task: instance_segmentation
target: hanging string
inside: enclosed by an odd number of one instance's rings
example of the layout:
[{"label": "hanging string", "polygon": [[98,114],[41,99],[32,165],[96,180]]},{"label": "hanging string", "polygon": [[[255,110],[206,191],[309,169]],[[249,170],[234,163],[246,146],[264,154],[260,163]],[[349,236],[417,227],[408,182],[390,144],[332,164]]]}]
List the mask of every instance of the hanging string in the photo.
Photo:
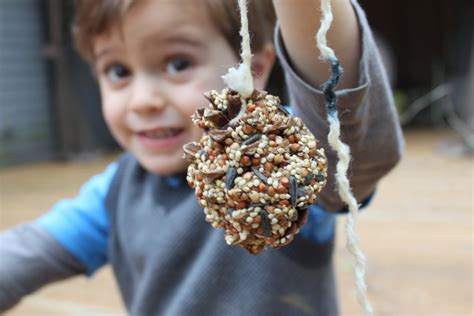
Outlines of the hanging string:
[{"label": "hanging string", "polygon": [[248,19],[247,0],[239,0],[239,5],[241,20],[241,26],[240,35],[242,38],[242,50],[241,55],[242,61],[250,70],[251,66],[251,59],[252,57],[250,45],[250,37],[248,25]]},{"label": "hanging string", "polygon": [[251,72],[251,59],[252,57],[250,45],[250,38],[248,26],[247,0],[238,0],[241,20],[241,27],[240,34],[242,38],[242,47],[241,56],[242,62],[237,69],[235,68],[230,68],[227,74],[222,77],[229,88],[230,88],[240,93],[243,98],[249,97],[252,93],[254,89],[253,84],[253,80]]},{"label": "hanging string", "polygon": [[357,298],[366,316],[373,314],[373,309],[367,298],[366,292],[367,288],[365,280],[365,265],[366,259],[363,253],[357,245],[358,238],[354,229],[359,210],[358,204],[352,193],[347,175],[349,164],[351,159],[350,148],[340,140],[340,123],[336,106],[336,96],[334,89],[338,82],[342,73],[339,62],[332,49],[327,46],[326,35],[333,19],[332,11],[330,0],[321,0],[322,19],[320,28],[317,33],[316,38],[317,46],[321,53],[320,58],[329,61],[331,65],[331,77],[323,86],[323,90],[327,104],[327,119],[329,123],[329,128],[328,141],[332,149],[337,152],[338,160],[335,175],[340,198],[348,205],[349,211],[345,227],[347,236],[346,243],[347,248],[354,257],[356,261],[355,268],[355,272],[357,292]]}]

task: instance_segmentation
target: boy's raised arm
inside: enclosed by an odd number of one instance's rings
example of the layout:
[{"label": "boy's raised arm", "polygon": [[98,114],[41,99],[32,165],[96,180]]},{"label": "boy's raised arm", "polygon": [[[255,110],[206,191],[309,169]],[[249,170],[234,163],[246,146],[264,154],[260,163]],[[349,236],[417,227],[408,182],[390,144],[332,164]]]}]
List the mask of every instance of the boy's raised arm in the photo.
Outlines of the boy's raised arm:
[{"label": "boy's raised arm", "polygon": [[[374,192],[377,182],[395,166],[401,157],[403,149],[403,138],[387,77],[366,17],[356,0],[331,0],[334,19],[328,33],[328,44],[335,52],[344,69],[342,80],[337,87],[337,105],[341,127],[341,139],[350,147],[352,159],[350,177],[352,190],[358,202],[362,203]],[[336,192],[335,174],[337,157],[334,151],[330,149],[327,140],[328,128],[325,97],[320,87],[329,77],[329,62],[319,60],[320,51],[316,46],[315,35],[319,28],[321,17],[321,0],[273,0],[280,23],[279,34],[281,38],[276,39],[276,49],[286,75],[290,103],[295,115],[301,117],[313,134],[320,140],[328,158],[328,180],[325,188],[321,191],[318,202],[326,211],[344,211],[345,205]]]},{"label": "boy's raised arm", "polygon": [[[315,35],[319,28],[322,15],[321,8],[321,0],[273,0],[275,9],[280,25],[284,43],[294,68],[304,80],[314,87],[319,87],[330,77],[329,64],[319,59],[319,51],[316,46]],[[344,70],[344,75],[337,89],[356,87],[358,83],[359,62],[361,53],[360,32],[355,12],[350,0],[331,0],[334,19],[327,35],[328,44],[335,52]]]}]

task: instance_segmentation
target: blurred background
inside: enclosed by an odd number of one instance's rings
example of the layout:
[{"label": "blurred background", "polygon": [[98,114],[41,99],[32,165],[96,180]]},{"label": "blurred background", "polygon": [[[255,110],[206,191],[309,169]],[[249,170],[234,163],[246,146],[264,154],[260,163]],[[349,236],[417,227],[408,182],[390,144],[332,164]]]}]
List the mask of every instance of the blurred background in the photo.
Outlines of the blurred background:
[{"label": "blurred background", "polygon": [[[378,315],[473,315],[473,298],[474,124],[474,3],[470,0],[393,1],[360,0],[375,33],[390,79],[407,143],[404,160],[380,185],[375,200],[360,218],[358,229],[368,260],[369,294]],[[70,25],[74,10],[73,1],[59,0],[0,0],[0,228],[5,228],[37,217],[59,199],[74,196],[83,182],[102,169],[116,157],[119,149],[105,127],[100,110],[99,92],[88,67],[75,52],[70,35]],[[26,300],[8,315],[125,315],[110,270],[105,267],[92,279],[78,278],[47,287]],[[360,315],[356,301],[351,259],[344,248],[343,216],[339,226],[340,232],[335,257],[338,270],[342,315]]]}]

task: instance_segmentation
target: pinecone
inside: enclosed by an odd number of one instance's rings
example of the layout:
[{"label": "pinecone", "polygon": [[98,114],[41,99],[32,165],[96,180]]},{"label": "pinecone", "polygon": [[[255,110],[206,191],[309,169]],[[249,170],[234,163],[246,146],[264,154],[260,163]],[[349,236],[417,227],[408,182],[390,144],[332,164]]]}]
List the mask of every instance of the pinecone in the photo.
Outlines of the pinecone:
[{"label": "pinecone", "polygon": [[204,129],[205,133],[199,142],[192,142],[184,146],[185,157],[189,162],[187,181],[194,189],[200,205],[204,210],[207,220],[213,227],[225,229],[225,240],[229,245],[238,244],[253,254],[259,254],[267,245],[277,249],[291,242],[308,217],[308,205],[313,204],[326,182],[327,163],[323,148],[299,118],[291,117],[281,104],[279,98],[268,94],[264,91],[254,91],[250,97],[244,100],[236,91],[225,89],[219,94],[216,90],[204,94],[210,103],[207,107],[198,109],[192,118],[195,125]]}]

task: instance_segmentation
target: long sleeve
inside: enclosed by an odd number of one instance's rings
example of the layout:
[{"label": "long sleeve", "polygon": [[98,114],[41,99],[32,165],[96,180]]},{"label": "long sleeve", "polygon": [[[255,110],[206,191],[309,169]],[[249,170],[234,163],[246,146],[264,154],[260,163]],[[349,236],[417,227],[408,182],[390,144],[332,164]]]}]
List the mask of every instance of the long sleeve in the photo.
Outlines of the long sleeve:
[{"label": "long sleeve", "polygon": [[90,275],[107,262],[108,222],[105,206],[105,201],[110,184],[117,169],[117,164],[112,163],[104,172],[93,177],[83,185],[77,197],[60,201],[36,221],[22,224],[0,233],[0,312],[7,310],[16,304],[25,296],[45,285],[80,274]]},{"label": "long sleeve", "polygon": [[76,198],[62,200],[55,204],[50,211],[39,218],[37,222],[56,240],[82,263],[86,268],[86,274],[91,275],[107,262],[107,248],[109,224],[105,204],[110,185],[118,167],[117,163],[111,163],[103,173],[94,176],[82,186],[79,194]]},{"label": "long sleeve", "polygon": [[85,272],[85,267],[67,251],[39,225],[33,222],[29,222],[16,226],[0,234],[0,313],[12,307],[21,300],[21,298],[33,292],[42,286],[49,283],[65,279]]},{"label": "long sleeve", "polygon": [[[357,14],[362,37],[362,56],[359,69],[359,83],[357,87],[337,91],[337,104],[341,126],[341,140],[351,147],[352,160],[349,175],[353,192],[358,202],[362,202],[374,192],[377,182],[395,166],[400,159],[403,148],[403,139],[402,134],[388,81],[368,23],[362,10],[354,0],[353,4]],[[278,55],[285,72],[291,108],[294,108],[294,115],[302,118],[306,125],[321,142],[326,151],[329,163],[328,170],[328,183],[321,193],[318,202],[325,210],[338,211],[346,207],[336,192],[335,173],[335,167],[337,160],[336,154],[330,148],[327,141],[328,127],[326,116],[325,99],[321,90],[306,83],[294,70],[285,51],[284,44],[277,28],[275,40]]]}]

